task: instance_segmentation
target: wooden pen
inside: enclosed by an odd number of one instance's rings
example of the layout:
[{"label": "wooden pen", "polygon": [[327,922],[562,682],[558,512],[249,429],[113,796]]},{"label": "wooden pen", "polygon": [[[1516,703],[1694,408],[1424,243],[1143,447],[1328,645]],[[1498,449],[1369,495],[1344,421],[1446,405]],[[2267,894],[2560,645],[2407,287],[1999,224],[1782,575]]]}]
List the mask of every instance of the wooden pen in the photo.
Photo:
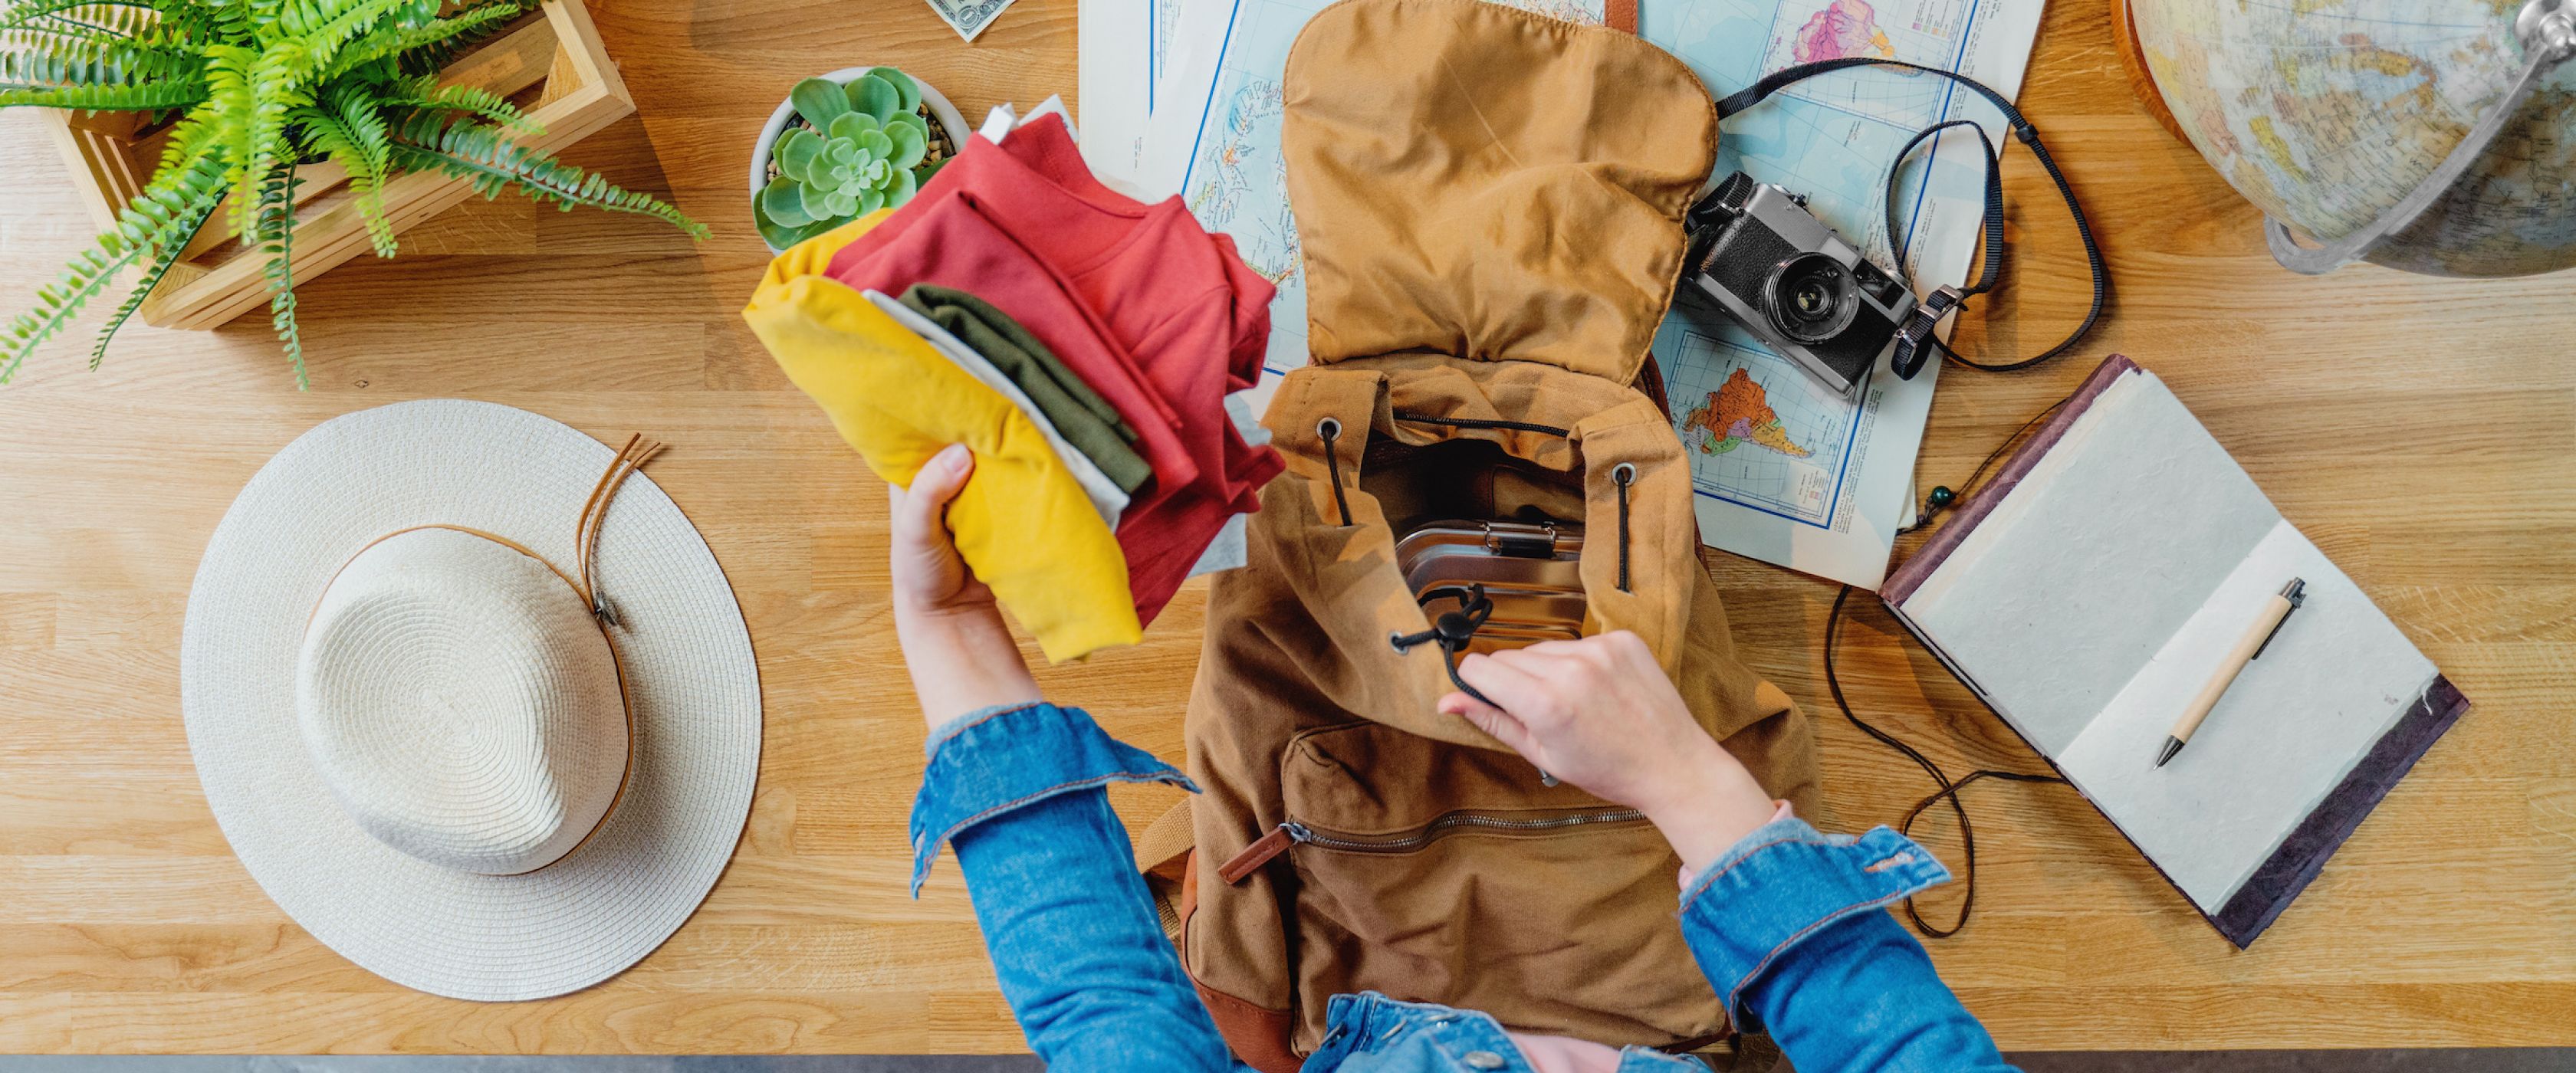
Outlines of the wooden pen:
[{"label": "wooden pen", "polygon": [[2290,614],[2304,602],[2304,580],[2294,577],[2272,598],[2267,601],[2256,618],[2177,721],[2156,758],[2155,767],[2165,766],[2184,746],[2246,666],[2265,649]]}]

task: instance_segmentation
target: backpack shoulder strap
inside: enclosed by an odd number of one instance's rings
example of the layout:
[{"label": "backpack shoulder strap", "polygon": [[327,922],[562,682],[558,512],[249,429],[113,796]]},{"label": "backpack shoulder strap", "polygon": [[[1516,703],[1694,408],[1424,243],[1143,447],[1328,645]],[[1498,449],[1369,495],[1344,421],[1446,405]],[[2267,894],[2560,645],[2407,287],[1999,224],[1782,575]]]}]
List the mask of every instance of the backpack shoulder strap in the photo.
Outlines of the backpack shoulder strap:
[{"label": "backpack shoulder strap", "polygon": [[1133,844],[1134,858],[1156,907],[1158,919],[1166,938],[1179,948],[1185,924],[1194,903],[1194,877],[1190,874],[1194,859],[1194,828],[1188,800],[1184,799],[1162,813],[1137,834]]},{"label": "backpack shoulder strap", "polygon": [[1138,835],[1134,845],[1134,856],[1138,869],[1147,875],[1178,882],[1182,863],[1194,847],[1194,832],[1189,800],[1183,799],[1150,822]]}]

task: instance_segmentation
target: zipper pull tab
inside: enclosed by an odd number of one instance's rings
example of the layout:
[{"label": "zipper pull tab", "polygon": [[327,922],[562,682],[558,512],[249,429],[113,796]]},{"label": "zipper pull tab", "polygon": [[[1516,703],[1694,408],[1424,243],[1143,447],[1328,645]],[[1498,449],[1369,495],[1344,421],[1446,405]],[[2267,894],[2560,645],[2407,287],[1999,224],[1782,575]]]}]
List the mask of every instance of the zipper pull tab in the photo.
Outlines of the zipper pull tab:
[{"label": "zipper pull tab", "polygon": [[1244,850],[1223,863],[1218,871],[1221,878],[1230,885],[1241,883],[1246,877],[1284,852],[1293,844],[1309,842],[1312,836],[1307,828],[1293,821],[1286,821],[1247,846]]}]

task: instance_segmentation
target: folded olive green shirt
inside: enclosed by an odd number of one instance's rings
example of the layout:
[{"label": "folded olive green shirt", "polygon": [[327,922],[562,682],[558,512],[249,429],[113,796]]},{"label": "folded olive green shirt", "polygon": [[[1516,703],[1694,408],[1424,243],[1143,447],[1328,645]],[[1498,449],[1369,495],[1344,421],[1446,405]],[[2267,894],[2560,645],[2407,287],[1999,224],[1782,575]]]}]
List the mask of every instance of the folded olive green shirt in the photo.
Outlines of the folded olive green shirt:
[{"label": "folded olive green shirt", "polygon": [[938,285],[916,284],[906,289],[899,301],[938,324],[982,356],[1020,388],[1056,428],[1059,435],[1093,463],[1121,492],[1133,493],[1153,475],[1148,462],[1130,446],[1138,436],[1114,408],[1014,318],[972,294]]}]

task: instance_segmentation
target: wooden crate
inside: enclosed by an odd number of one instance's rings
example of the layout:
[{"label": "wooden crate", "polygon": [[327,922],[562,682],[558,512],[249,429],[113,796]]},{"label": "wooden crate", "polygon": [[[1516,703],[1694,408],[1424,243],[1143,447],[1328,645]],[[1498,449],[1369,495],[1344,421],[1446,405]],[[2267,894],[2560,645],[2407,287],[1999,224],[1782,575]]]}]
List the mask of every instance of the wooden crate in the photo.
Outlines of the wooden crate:
[{"label": "wooden crate", "polygon": [[[523,99],[533,90],[533,103],[522,104],[542,132],[520,137],[520,145],[556,151],[632,113],[635,107],[580,0],[544,0],[539,17],[527,18],[453,63],[441,79]],[[228,207],[209,218],[138,311],[144,322],[163,327],[209,330],[268,303],[262,258],[227,233]],[[137,137],[138,116],[131,113],[78,113],[48,109],[75,182],[100,229],[112,227],[121,209],[143,189],[159,159],[166,133]],[[326,162],[301,167],[291,256],[294,279],[304,281],[371,249],[357,207],[339,166]],[[447,209],[473,193],[469,182],[428,171],[394,177],[380,191],[384,214],[397,233]]]}]

